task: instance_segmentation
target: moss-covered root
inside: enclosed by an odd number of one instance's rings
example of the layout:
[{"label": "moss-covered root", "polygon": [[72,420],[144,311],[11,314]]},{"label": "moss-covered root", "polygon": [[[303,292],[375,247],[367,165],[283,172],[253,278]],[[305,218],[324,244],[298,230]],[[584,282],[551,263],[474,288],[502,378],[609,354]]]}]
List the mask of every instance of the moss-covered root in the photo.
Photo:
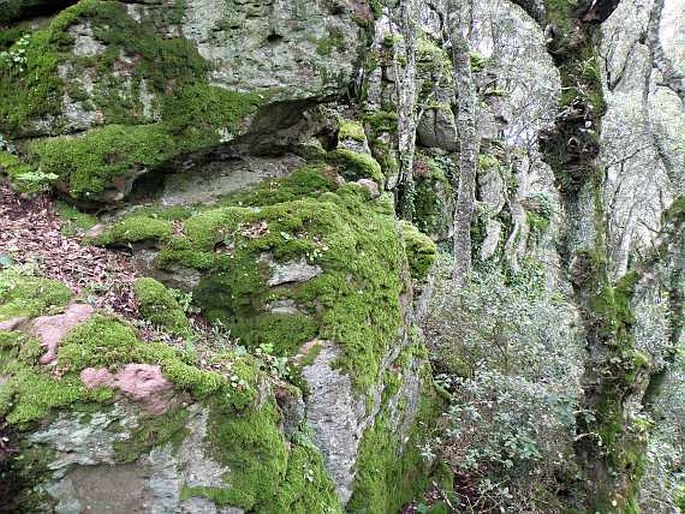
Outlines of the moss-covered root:
[{"label": "moss-covered root", "polygon": [[192,333],[189,321],[182,308],[170,290],[153,278],[140,278],[135,282],[134,287],[135,294],[137,299],[140,304],[140,312],[145,319],[177,336],[185,337],[189,337]]}]

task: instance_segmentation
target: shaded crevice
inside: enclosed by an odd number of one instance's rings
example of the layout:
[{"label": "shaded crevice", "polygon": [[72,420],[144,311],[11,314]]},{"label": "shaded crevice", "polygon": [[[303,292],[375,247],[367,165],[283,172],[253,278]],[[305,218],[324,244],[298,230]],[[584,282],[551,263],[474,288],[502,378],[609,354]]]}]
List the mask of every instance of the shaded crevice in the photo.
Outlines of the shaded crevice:
[{"label": "shaded crevice", "polygon": [[72,5],[76,4],[79,0],[24,0],[20,1],[14,0],[8,0],[0,5],[1,12],[0,15],[0,26],[15,23],[33,18],[49,16],[55,15],[64,9]]}]

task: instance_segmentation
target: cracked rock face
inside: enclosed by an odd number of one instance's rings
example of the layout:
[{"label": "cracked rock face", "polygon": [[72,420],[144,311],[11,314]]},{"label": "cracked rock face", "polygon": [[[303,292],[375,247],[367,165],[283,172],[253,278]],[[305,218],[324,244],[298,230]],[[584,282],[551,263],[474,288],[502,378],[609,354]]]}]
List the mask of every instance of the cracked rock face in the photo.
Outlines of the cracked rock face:
[{"label": "cracked rock face", "polygon": [[196,44],[201,55],[219,66],[213,74],[214,82],[230,88],[251,89],[277,89],[283,92],[277,94],[291,99],[333,93],[352,79],[358,43],[357,34],[358,27],[352,17],[360,14],[356,2],[338,2],[337,8],[328,7],[322,2],[295,2],[288,0],[227,0],[189,0],[183,34]]}]

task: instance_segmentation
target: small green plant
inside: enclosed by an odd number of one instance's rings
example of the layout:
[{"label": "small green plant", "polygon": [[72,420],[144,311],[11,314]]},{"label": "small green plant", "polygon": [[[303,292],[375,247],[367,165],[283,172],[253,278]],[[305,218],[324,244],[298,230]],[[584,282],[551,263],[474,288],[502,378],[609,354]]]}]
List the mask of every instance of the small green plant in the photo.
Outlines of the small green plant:
[{"label": "small green plant", "polygon": [[5,69],[16,72],[22,72],[26,70],[28,59],[26,55],[26,51],[30,43],[30,34],[25,34],[8,50],[0,52],[0,69]]},{"label": "small green plant", "polygon": [[487,65],[490,59],[477,52],[470,52],[470,56],[471,68],[472,72],[476,73],[484,70]]}]

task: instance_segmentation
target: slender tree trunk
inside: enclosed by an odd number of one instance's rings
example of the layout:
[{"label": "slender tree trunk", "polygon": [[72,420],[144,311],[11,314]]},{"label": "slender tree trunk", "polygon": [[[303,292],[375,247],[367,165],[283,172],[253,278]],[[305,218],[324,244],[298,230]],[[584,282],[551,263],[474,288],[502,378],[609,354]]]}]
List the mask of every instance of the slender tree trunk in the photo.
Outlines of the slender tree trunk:
[{"label": "slender tree trunk", "polygon": [[418,14],[417,0],[405,0],[400,7],[401,11],[399,23],[403,42],[404,55],[406,64],[402,73],[401,71],[399,51],[400,45],[396,44],[395,49],[394,66],[396,78],[398,103],[398,142],[399,164],[398,199],[398,208],[400,217],[412,221],[414,213],[414,194],[413,171],[415,148],[417,120],[416,106],[417,102],[416,67],[416,42],[417,32],[416,21]]},{"label": "slender tree trunk", "polygon": [[480,137],[478,131],[478,112],[479,104],[476,87],[472,74],[469,47],[461,32],[460,19],[455,8],[449,19],[449,39],[451,43],[454,72],[457,91],[457,109],[456,118],[459,153],[459,170],[457,199],[454,217],[454,237],[453,246],[455,263],[453,270],[453,277],[458,284],[462,284],[472,269],[471,225],[475,208],[475,196],[478,156],[480,144]]}]

